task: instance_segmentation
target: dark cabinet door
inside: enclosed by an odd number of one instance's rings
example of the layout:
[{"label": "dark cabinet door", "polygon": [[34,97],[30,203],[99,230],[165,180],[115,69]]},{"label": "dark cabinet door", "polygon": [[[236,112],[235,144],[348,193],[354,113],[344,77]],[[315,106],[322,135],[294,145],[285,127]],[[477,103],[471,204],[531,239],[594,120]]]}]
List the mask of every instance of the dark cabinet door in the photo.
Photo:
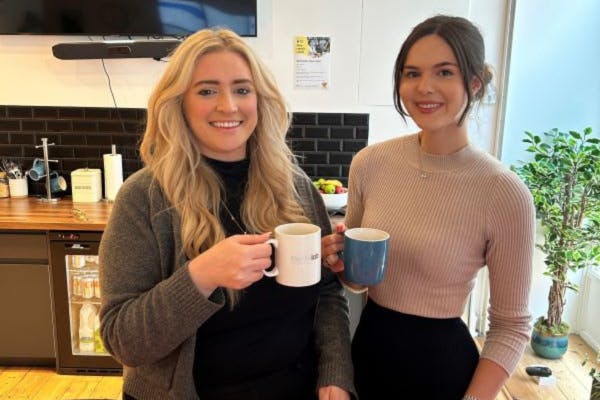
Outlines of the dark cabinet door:
[{"label": "dark cabinet door", "polygon": [[51,292],[48,260],[47,237],[44,232],[12,232],[8,233],[0,233],[0,362],[7,365],[55,365],[55,358],[53,318],[51,302]]}]

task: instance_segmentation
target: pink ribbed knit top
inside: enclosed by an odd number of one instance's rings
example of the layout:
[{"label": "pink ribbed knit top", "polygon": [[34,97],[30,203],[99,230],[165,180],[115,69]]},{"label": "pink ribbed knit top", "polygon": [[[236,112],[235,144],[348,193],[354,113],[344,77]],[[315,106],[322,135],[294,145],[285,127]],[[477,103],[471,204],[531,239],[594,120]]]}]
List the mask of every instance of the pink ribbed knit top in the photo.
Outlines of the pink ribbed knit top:
[{"label": "pink ribbed knit top", "polygon": [[489,270],[490,287],[489,330],[481,356],[493,360],[511,374],[522,355],[530,332],[530,314],[528,306],[534,244],[535,210],[530,192],[515,174],[494,158],[470,145],[450,155],[420,154],[417,134],[396,138],[369,146],[358,153],[352,161],[349,178],[349,199],[345,221],[348,228],[361,226],[383,229],[390,234],[390,249],[387,272],[382,283],[369,288],[368,296],[381,306],[404,313],[433,318],[461,317],[478,272],[486,264]]}]

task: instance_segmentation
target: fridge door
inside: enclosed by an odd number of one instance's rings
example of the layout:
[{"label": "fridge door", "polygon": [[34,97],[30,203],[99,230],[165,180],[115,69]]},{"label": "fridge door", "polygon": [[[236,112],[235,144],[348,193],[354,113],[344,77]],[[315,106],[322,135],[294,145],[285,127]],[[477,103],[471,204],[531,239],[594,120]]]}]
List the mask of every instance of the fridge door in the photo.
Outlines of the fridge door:
[{"label": "fridge door", "polygon": [[98,255],[98,249],[101,233],[81,232],[50,232],[50,247],[53,288],[53,300],[55,315],[57,362],[58,373],[71,374],[121,374],[121,366],[106,352],[99,334],[99,312],[102,293],[99,280],[100,265]]}]

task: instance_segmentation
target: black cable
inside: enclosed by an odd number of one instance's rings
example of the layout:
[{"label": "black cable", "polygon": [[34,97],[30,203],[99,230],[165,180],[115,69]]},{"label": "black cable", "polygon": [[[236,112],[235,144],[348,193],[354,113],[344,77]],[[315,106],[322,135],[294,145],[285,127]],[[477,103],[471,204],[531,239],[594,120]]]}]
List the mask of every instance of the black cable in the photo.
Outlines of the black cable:
[{"label": "black cable", "polygon": [[123,133],[127,133],[125,127],[124,122],[121,117],[112,86],[110,76],[106,68],[104,59],[101,59],[102,66],[104,71],[107,78],[108,84],[109,89],[117,115],[122,127]]}]

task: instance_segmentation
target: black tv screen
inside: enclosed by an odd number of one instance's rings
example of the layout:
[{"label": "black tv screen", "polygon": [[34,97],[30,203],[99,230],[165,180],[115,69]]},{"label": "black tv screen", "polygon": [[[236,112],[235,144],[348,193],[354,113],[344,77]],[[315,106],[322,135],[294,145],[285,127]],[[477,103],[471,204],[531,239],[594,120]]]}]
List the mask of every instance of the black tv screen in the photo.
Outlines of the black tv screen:
[{"label": "black tv screen", "polygon": [[21,34],[131,36],[185,36],[203,28],[216,26],[229,28],[242,36],[257,36],[256,24],[257,0],[78,0],[0,0],[0,34]]}]

